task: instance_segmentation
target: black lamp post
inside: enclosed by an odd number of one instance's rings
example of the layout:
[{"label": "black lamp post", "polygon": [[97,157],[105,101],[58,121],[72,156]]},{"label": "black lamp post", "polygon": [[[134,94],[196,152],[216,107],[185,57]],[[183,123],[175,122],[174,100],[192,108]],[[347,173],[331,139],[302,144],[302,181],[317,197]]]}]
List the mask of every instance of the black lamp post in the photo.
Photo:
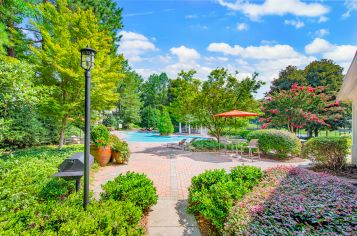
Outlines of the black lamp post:
[{"label": "black lamp post", "polygon": [[91,76],[90,71],[94,66],[94,58],[96,51],[88,46],[85,48],[81,49],[81,66],[85,71],[85,135],[84,168],[84,192],[83,205],[85,210],[88,204],[89,198],[89,176],[90,166],[89,162],[90,148],[90,78]]}]

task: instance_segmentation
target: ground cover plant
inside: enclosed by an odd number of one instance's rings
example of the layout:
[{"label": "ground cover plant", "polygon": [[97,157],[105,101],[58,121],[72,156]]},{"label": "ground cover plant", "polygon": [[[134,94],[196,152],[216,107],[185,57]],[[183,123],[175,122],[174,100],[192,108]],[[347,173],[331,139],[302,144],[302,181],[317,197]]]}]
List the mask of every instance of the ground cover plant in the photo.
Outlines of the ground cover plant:
[{"label": "ground cover plant", "polygon": [[301,151],[301,141],[296,137],[294,133],[288,132],[289,131],[279,130],[270,129],[268,130],[258,130],[253,132],[248,135],[248,140],[254,139],[258,139],[259,150],[265,154],[273,154],[277,156],[282,158],[286,157],[290,155],[299,155]]},{"label": "ground cover plant", "polygon": [[259,168],[250,166],[238,166],[231,171],[231,173],[226,173],[225,169],[208,170],[201,174],[192,178],[192,183],[189,189],[189,205],[188,210],[192,213],[199,217],[202,217],[209,222],[213,232],[210,233],[222,233],[224,223],[229,212],[235,201],[241,198],[252,189],[252,187],[259,183],[260,179],[262,176],[262,172]]},{"label": "ground cover plant", "polygon": [[355,235],[357,228],[357,188],[352,185],[327,174],[316,173],[311,171],[299,168],[281,166],[266,170],[262,182],[253,188],[252,192],[245,195],[242,200],[237,202],[231,210],[227,221],[225,225],[225,234],[228,235]]},{"label": "ground cover plant", "polygon": [[[0,235],[114,235],[140,235],[144,234],[144,230],[139,223],[143,215],[143,211],[137,202],[124,201],[109,199],[101,199],[99,202],[92,198],[86,212],[83,210],[82,197],[82,191],[74,193],[75,186],[74,181],[68,181],[52,178],[52,175],[57,172],[57,168],[64,159],[75,153],[83,150],[82,145],[73,145],[59,149],[56,147],[46,147],[27,149],[15,152],[11,154],[3,154],[0,159]],[[130,183],[121,182],[134,192],[135,187]],[[141,199],[145,202],[145,196]]]}]

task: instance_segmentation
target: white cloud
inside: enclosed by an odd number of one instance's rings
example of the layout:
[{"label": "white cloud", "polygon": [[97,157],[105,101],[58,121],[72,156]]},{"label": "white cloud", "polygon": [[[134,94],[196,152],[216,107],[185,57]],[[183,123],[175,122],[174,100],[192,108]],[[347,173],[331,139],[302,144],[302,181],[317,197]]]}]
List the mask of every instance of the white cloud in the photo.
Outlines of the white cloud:
[{"label": "white cloud", "polygon": [[188,19],[194,19],[198,18],[198,16],[193,14],[189,14],[191,15],[185,15],[185,18]]},{"label": "white cloud", "polygon": [[320,29],[316,31],[315,30],[314,35],[319,38],[320,38],[325,36],[329,34],[330,33],[329,30],[325,29]]},{"label": "white cloud", "polygon": [[326,40],[324,39],[319,38],[315,38],[311,43],[306,45],[305,48],[306,53],[311,54],[321,54],[322,57],[327,59],[331,59],[335,61],[344,65],[352,60],[355,53],[357,49],[357,45],[338,45],[332,44]]},{"label": "white cloud", "polygon": [[290,14],[298,16],[313,17],[319,17],[329,12],[329,9],[325,6],[319,3],[306,3],[299,0],[266,0],[261,4],[248,2],[250,1],[235,0],[235,2],[224,0],[218,0],[219,4],[228,8],[235,11],[241,11],[251,19],[253,20],[257,20],[261,17],[267,15],[283,15]]},{"label": "white cloud", "polygon": [[136,68],[135,71],[139,74],[145,79],[147,79],[150,75],[155,73],[158,74],[159,72],[155,70],[146,68]]},{"label": "white cloud", "polygon": [[184,46],[182,46],[175,48],[175,47],[170,49],[170,51],[172,54],[177,56],[180,62],[190,62],[195,61],[200,58],[200,54],[194,49],[192,48],[188,48]]},{"label": "white cloud", "polygon": [[226,62],[230,59],[226,57],[219,57],[207,56],[209,57],[204,57],[204,60],[210,63],[219,62]]},{"label": "white cloud", "polygon": [[243,31],[248,29],[248,25],[244,23],[238,23],[236,28],[237,28],[238,31]]},{"label": "white cloud", "polygon": [[344,4],[347,9],[347,10],[342,16],[343,18],[347,18],[350,17],[351,13],[352,12],[357,10],[357,1],[355,0],[345,0]]},{"label": "white cloud", "polygon": [[329,19],[329,18],[325,16],[321,16],[320,18],[319,16],[318,23],[323,23],[328,21]]},{"label": "white cloud", "polygon": [[329,42],[325,40],[320,38],[316,38],[309,44],[305,46],[305,52],[308,54],[317,54],[328,51],[329,50],[333,47],[333,45],[329,43]]},{"label": "white cloud", "polygon": [[130,60],[132,62],[140,61],[142,60],[141,55],[145,53],[150,51],[154,51],[158,50],[155,46],[148,38],[141,34],[133,32],[123,31],[121,32],[122,38],[121,43],[118,49],[118,53],[123,53],[125,57],[126,58]]},{"label": "white cloud", "polygon": [[266,45],[274,45],[279,43],[275,40],[261,40],[261,42],[260,40],[261,44]]},{"label": "white cloud", "polygon": [[303,27],[305,26],[304,22],[303,22],[299,20],[285,20],[284,22],[285,24],[293,26],[298,29]]},{"label": "white cloud", "polygon": [[218,52],[222,53],[226,55],[231,55],[240,56],[244,58],[259,59],[271,59],[290,58],[295,57],[300,54],[294,50],[291,46],[287,45],[283,45],[277,44],[272,46],[268,45],[254,46],[249,46],[244,48],[239,45],[234,45],[233,47],[225,43],[211,43],[207,48],[208,51],[213,52]]}]

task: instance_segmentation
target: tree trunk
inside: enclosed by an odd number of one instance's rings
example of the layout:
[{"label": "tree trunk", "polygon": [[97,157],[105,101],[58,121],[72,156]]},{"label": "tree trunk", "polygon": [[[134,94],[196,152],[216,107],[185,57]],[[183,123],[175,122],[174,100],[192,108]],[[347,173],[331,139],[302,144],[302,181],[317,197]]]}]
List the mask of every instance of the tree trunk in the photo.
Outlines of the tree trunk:
[{"label": "tree trunk", "polygon": [[318,136],[319,131],[317,127],[316,129],[315,127],[314,132],[315,137],[319,137]]},{"label": "tree trunk", "polygon": [[12,46],[8,46],[7,49],[7,56],[15,58],[16,54],[15,53],[14,42],[14,38],[12,30],[14,30],[14,24],[12,20],[9,20],[7,24],[7,26],[9,30],[9,34],[10,44]]},{"label": "tree trunk", "polygon": [[61,124],[60,133],[59,148],[62,148],[64,144],[64,138],[66,125],[67,121],[67,117],[64,117],[62,120]]},{"label": "tree trunk", "polygon": [[312,136],[312,132],[311,128],[308,128],[307,132],[308,136],[308,138],[311,138]]}]

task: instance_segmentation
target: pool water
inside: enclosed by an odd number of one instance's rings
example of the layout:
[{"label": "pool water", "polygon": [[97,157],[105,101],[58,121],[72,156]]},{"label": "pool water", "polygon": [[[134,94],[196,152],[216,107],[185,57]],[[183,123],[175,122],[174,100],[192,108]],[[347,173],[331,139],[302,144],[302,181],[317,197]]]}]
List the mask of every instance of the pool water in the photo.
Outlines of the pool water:
[{"label": "pool water", "polygon": [[176,135],[164,136],[160,136],[160,134],[155,132],[145,132],[129,131],[125,131],[124,133],[123,131],[124,137],[124,139],[129,142],[156,142],[169,143],[173,143],[181,141],[183,139],[191,139],[197,137],[195,138],[205,139],[201,137],[193,135]]}]

